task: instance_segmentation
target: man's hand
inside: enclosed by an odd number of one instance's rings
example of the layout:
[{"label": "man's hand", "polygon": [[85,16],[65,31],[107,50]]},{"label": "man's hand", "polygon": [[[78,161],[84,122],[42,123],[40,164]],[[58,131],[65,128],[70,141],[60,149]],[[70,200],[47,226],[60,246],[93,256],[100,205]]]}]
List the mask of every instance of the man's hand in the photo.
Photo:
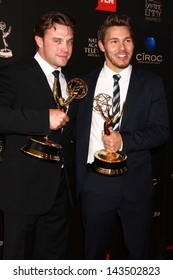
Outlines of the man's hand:
[{"label": "man's hand", "polygon": [[68,115],[64,112],[58,109],[49,109],[49,113],[50,129],[53,130],[57,130],[63,127],[69,120],[69,119]]},{"label": "man's hand", "polygon": [[104,144],[105,148],[107,152],[116,152],[120,150],[123,144],[121,134],[115,131],[111,130],[110,131],[110,135],[106,135],[103,131],[102,136],[102,140]]}]

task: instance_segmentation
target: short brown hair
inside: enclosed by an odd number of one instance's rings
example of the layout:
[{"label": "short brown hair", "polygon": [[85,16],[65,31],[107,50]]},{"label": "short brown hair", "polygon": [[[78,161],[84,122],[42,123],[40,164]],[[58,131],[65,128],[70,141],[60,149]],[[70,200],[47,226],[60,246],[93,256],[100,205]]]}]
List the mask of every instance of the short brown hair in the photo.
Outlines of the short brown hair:
[{"label": "short brown hair", "polygon": [[131,36],[133,39],[133,33],[131,24],[130,19],[130,17],[126,15],[123,15],[113,14],[109,16],[108,16],[101,26],[100,27],[98,31],[98,40],[99,40],[103,43],[104,43],[105,35],[108,28],[114,26],[124,26],[128,27]]}]

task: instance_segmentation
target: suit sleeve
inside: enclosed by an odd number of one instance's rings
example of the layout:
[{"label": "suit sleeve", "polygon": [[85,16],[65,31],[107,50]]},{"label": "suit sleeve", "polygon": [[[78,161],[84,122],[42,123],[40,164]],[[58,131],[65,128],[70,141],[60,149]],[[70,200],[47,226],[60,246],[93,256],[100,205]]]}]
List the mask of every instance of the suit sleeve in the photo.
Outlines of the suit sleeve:
[{"label": "suit sleeve", "polygon": [[[145,150],[149,150],[165,143],[170,135],[169,122],[169,118],[167,105],[165,92],[164,88],[163,83],[160,77],[156,77],[154,83],[153,80],[151,84],[150,80],[148,86],[146,80],[146,86],[144,86],[143,93],[144,98],[139,107],[139,103],[134,104],[134,111],[136,112],[135,116],[133,120],[133,126],[128,126],[130,128],[120,132],[122,136],[123,140],[123,151],[127,153]],[[133,118],[133,113],[129,117]]]},{"label": "suit sleeve", "polygon": [[[34,134],[37,135],[44,135],[49,133],[49,112],[47,108],[37,108],[38,104],[34,105],[34,93],[32,87],[31,89],[27,88],[27,84],[25,84],[22,89],[20,79],[16,80],[16,84],[11,73],[7,74],[7,70],[0,72],[0,133],[5,134],[10,134],[12,133],[30,135]],[[27,104],[27,95],[31,95],[30,99],[33,98],[32,105],[28,102]]]}]

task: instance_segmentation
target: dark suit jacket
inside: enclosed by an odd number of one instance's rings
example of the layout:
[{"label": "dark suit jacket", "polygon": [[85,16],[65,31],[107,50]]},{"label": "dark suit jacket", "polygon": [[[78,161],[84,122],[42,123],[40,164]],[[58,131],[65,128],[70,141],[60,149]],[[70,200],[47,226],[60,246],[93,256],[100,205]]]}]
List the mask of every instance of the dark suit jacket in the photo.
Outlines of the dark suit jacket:
[{"label": "dark suit jacket", "polygon": [[39,65],[33,57],[29,59],[4,67],[0,71],[0,134],[5,134],[5,152],[0,167],[0,209],[7,211],[19,212],[33,214],[39,214],[48,210],[54,201],[57,191],[60,172],[61,168],[61,164],[37,159],[22,152],[20,148],[24,146],[26,141],[26,136],[35,135],[47,135],[50,133],[50,139],[56,142],[62,144],[64,153],[64,165],[68,175],[73,175],[67,180],[72,183],[73,179],[74,167],[73,161],[75,141],[74,137],[75,121],[76,116],[77,102],[71,102],[68,112],[70,120],[64,128],[64,132],[62,136],[58,131],[54,132],[50,132],[49,126],[49,116],[48,109],[56,107],[50,87],[44,74]]},{"label": "dark suit jacket", "polygon": [[[163,144],[169,138],[169,124],[167,106],[165,98],[165,92],[161,78],[156,75],[145,70],[133,67],[128,90],[120,131],[123,141],[123,152],[127,154],[128,158],[127,164],[128,166],[128,173],[121,176],[115,177],[111,177],[115,184],[115,189],[119,187],[122,189],[125,196],[129,201],[136,201],[151,195],[153,190],[152,181],[152,169],[150,151],[153,148]],[[88,95],[80,102],[79,106],[77,126],[77,153],[76,157],[77,187],[77,193],[80,194],[82,192],[87,172],[87,156],[88,152],[93,100],[96,84],[101,68],[99,68],[88,74],[84,75],[81,78],[88,84]],[[108,192],[108,186],[105,186],[105,192]],[[105,184],[103,176],[101,183],[101,184]]]}]

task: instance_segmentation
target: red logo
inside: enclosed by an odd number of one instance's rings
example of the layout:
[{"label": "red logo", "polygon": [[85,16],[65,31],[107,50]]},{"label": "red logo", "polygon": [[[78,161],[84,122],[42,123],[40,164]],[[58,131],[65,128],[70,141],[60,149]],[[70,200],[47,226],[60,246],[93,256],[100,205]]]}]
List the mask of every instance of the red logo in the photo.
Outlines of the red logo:
[{"label": "red logo", "polygon": [[98,0],[98,5],[96,9],[97,10],[107,11],[112,12],[116,12],[116,8],[117,0]]}]

